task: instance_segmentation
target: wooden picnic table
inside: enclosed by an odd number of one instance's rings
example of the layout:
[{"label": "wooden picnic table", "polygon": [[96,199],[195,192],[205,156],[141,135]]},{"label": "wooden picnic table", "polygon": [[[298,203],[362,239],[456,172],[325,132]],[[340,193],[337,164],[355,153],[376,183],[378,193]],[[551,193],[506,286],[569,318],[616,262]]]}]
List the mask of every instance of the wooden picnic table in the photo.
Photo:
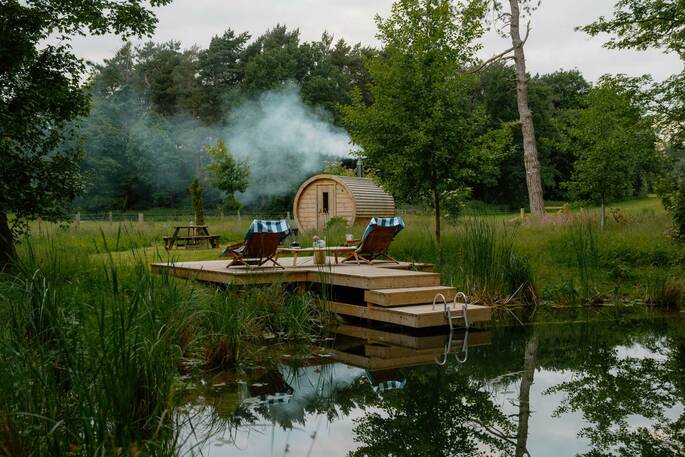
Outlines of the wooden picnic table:
[{"label": "wooden picnic table", "polygon": [[210,235],[208,229],[208,225],[180,225],[174,227],[174,231],[173,236],[164,236],[165,249],[170,250],[175,247],[196,248],[204,246],[210,246],[213,248],[219,248],[220,236],[216,235]]},{"label": "wooden picnic table", "polygon": [[328,246],[326,247],[293,248],[295,247],[285,248],[278,248],[277,257],[281,254],[293,254],[293,267],[297,265],[297,261],[299,254],[303,252],[308,253],[312,253],[314,256],[318,253],[330,253],[334,255],[336,265],[339,263],[339,254],[351,253],[357,248],[353,246]]}]

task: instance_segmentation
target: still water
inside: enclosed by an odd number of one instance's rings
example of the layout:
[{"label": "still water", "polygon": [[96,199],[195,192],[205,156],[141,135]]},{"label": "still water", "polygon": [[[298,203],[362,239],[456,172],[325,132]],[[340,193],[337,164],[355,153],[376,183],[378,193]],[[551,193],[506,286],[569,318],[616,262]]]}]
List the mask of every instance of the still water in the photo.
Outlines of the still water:
[{"label": "still water", "polygon": [[450,343],[448,334],[406,334],[351,325],[342,326],[327,348],[295,363],[286,358],[250,373],[220,382],[210,381],[202,395],[188,402],[181,411],[191,419],[184,431],[187,449],[194,454],[215,457],[242,456],[507,456],[647,456],[685,455],[685,325],[682,319],[675,317],[621,322],[553,324],[454,333]]}]

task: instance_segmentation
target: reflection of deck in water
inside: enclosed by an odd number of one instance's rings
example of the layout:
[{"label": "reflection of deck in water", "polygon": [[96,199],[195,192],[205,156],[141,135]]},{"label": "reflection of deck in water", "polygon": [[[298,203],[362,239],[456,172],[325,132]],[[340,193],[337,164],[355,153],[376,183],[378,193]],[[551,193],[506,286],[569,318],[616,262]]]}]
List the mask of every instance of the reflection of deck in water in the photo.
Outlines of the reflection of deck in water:
[{"label": "reflection of deck in water", "polygon": [[450,334],[433,329],[405,329],[403,333],[399,327],[385,326],[374,328],[347,324],[337,327],[335,341],[330,350],[332,357],[314,358],[302,365],[294,366],[279,364],[256,378],[243,394],[243,404],[250,408],[256,408],[259,414],[285,426],[306,422],[307,413],[336,404],[340,399],[361,398],[373,391],[377,395],[383,395],[389,391],[403,389],[407,383],[405,369],[439,364],[445,357],[458,358],[468,353],[468,348],[490,344],[492,335],[489,331],[467,330],[452,332],[450,346]]},{"label": "reflection of deck in water", "polygon": [[461,358],[465,356],[469,347],[491,344],[491,333],[486,331],[456,331],[452,333],[450,342],[450,334],[408,334],[380,329],[351,325],[341,325],[337,330],[336,344],[333,353],[334,359],[344,363],[364,368],[370,371],[392,370],[402,368],[436,363],[451,354],[461,353]]},{"label": "reflection of deck in water", "polygon": [[[437,293],[442,293],[449,302],[454,297],[455,289],[440,285],[440,274],[432,272],[432,266],[427,264],[376,262],[370,265],[358,265],[354,263],[335,264],[332,258],[323,266],[312,265],[311,257],[299,258],[297,266],[293,266],[291,257],[278,260],[286,268],[258,268],[236,267],[226,268],[227,260],[209,261],[181,262],[167,264],[159,263],[151,265],[154,272],[164,271],[176,277],[197,280],[214,284],[246,285],[284,283],[325,285],[329,299],[326,303],[329,311],[342,315],[416,328],[444,326],[448,324],[442,305],[432,306],[433,299]],[[467,313],[469,323],[489,321],[491,317],[491,310],[488,306],[469,305]],[[464,322],[460,305],[451,312],[456,325]]]}]

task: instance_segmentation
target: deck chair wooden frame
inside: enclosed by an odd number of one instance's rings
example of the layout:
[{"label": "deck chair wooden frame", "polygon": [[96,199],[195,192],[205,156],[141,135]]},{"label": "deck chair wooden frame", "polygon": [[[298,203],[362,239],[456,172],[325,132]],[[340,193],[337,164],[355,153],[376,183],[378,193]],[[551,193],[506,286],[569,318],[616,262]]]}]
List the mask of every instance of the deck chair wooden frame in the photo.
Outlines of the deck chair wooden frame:
[{"label": "deck chair wooden frame", "polygon": [[372,229],[368,234],[366,238],[361,240],[359,245],[355,251],[342,262],[355,261],[359,264],[363,262],[369,264],[374,260],[384,258],[395,263],[399,263],[397,260],[388,255],[387,251],[397,232],[397,227],[391,226],[386,226],[374,225]]},{"label": "deck chair wooden frame", "polygon": [[260,267],[270,261],[276,267],[285,269],[275,258],[282,235],[281,233],[260,232],[253,234],[248,240],[228,246],[225,254],[233,257],[232,261],[228,264],[226,268],[230,268],[231,266],[242,265],[248,267]]}]

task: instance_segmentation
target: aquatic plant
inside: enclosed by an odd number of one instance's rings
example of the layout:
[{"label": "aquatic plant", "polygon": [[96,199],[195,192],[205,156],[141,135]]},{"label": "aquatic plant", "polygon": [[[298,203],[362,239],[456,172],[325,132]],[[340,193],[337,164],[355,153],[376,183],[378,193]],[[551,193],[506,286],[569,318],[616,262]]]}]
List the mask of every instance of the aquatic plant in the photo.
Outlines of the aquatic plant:
[{"label": "aquatic plant", "polygon": [[579,220],[570,226],[568,231],[567,238],[577,270],[579,279],[582,297],[587,301],[589,301],[598,295],[595,286],[596,273],[599,262],[598,240],[595,226],[591,221]]},{"label": "aquatic plant", "polygon": [[532,270],[526,257],[515,251],[509,230],[500,223],[490,217],[480,217],[465,220],[460,231],[457,246],[458,251],[450,256],[458,262],[460,274],[467,292],[486,302],[508,302],[516,295],[520,294],[519,298],[526,303],[534,303],[536,294]]},{"label": "aquatic plant", "polygon": [[680,279],[657,273],[650,276],[645,287],[645,302],[668,310],[677,310],[685,301],[685,283]]}]

